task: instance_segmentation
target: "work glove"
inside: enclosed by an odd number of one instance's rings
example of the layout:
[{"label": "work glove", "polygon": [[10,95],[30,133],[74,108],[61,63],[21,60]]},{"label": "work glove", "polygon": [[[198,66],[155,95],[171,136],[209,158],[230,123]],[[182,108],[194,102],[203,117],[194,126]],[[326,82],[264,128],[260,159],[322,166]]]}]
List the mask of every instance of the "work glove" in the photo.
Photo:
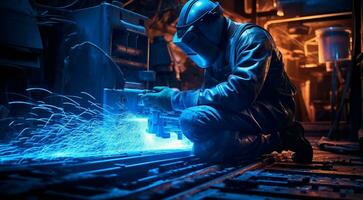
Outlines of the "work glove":
[{"label": "work glove", "polygon": [[162,111],[173,111],[173,110],[171,102],[172,95],[178,90],[174,90],[168,87],[162,86],[156,86],[158,87],[154,87],[153,89],[155,92],[148,93],[141,96],[141,98],[145,106],[149,106],[155,109]]}]

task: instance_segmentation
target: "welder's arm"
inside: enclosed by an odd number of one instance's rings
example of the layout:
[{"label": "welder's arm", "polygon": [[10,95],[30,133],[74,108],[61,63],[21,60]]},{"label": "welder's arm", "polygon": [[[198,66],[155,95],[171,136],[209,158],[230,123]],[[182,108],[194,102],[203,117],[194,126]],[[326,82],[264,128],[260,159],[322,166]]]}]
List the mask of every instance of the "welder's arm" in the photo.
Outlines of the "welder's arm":
[{"label": "welder's arm", "polygon": [[172,104],[174,109],[179,110],[198,105],[216,105],[229,110],[240,111],[252,104],[257,97],[264,83],[269,67],[271,60],[273,48],[272,43],[264,30],[256,27],[246,30],[237,41],[235,52],[235,66],[232,73],[225,82],[222,82],[212,88],[208,88],[203,90],[187,91],[175,93],[172,97]]}]

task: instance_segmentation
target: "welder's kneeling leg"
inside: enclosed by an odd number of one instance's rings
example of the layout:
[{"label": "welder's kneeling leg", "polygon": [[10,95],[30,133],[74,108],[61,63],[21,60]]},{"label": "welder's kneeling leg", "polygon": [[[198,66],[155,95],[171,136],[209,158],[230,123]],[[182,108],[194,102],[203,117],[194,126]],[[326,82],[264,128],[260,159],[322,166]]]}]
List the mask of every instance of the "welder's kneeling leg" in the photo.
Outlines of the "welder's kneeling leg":
[{"label": "welder's kneeling leg", "polygon": [[225,118],[229,115],[221,110],[220,110],[210,106],[196,106],[184,110],[180,117],[180,124],[183,134],[190,140],[194,143],[193,148],[194,154],[202,158],[213,160],[220,160],[220,155],[213,155],[219,151],[216,151],[220,143],[219,141],[217,145],[218,137],[222,135],[222,127],[228,126]]},{"label": "welder's kneeling leg", "polygon": [[258,132],[259,128],[254,121],[249,115],[238,113],[234,113],[210,106],[202,105],[201,106],[197,106],[186,109],[183,111],[180,117],[180,124],[182,131],[187,138],[193,142],[203,142],[207,140],[213,139],[226,130],[234,131],[238,131],[243,130],[247,132]]},{"label": "welder's kneeling leg", "polygon": [[[278,142],[271,142],[271,135],[263,135],[254,121],[248,114],[235,113],[227,112],[222,109],[218,109],[210,106],[196,106],[183,111],[180,117],[180,124],[184,135],[194,143],[194,155],[211,160],[219,161],[237,157],[250,158],[258,156],[264,153],[270,152],[276,145],[279,141],[278,135],[275,140]],[[242,134],[241,129],[243,132],[249,134]]]},{"label": "welder's kneeling leg", "polygon": [[216,110],[208,106],[195,106],[197,107],[192,107],[184,110],[181,114],[179,119],[180,121],[181,130],[187,138],[193,142],[204,142],[210,139],[216,135],[216,130],[212,130],[216,121],[220,121],[221,120]]}]

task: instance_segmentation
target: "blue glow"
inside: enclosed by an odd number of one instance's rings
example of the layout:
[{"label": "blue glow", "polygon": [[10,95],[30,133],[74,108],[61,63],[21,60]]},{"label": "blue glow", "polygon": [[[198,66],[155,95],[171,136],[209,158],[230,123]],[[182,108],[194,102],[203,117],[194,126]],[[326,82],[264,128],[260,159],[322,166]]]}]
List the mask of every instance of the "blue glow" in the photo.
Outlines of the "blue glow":
[{"label": "blue glow", "polygon": [[[60,107],[49,103],[25,102],[16,101],[12,104],[24,104],[32,106],[31,113],[25,117],[13,119],[9,121],[9,127],[15,130],[10,141],[0,142],[0,163],[22,163],[25,159],[40,160],[50,160],[62,158],[80,158],[89,157],[110,156],[134,152],[147,151],[191,149],[192,143],[186,139],[178,140],[176,134],[171,134],[171,138],[165,139],[146,132],[147,128],[147,118],[126,113],[116,115],[109,113],[103,111],[99,104],[89,101],[89,106],[81,106],[74,98],[62,95],[58,95],[59,98],[63,98],[66,102],[63,103],[64,106],[72,106],[78,109],[78,113],[69,111],[66,107]],[[37,117],[41,115],[37,112],[48,113],[48,117]],[[86,93],[87,99],[93,99],[90,95]],[[53,95],[55,94],[45,91]]]}]

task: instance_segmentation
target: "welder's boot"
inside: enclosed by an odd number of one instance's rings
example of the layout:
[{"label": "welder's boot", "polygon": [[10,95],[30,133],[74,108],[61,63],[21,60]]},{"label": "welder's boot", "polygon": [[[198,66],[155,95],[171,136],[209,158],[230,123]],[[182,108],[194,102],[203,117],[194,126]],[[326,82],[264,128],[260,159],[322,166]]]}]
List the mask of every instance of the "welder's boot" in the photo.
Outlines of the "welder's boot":
[{"label": "welder's boot", "polygon": [[292,159],[296,162],[301,163],[309,163],[312,161],[313,155],[313,151],[312,147],[310,143],[304,136],[304,129],[301,124],[297,122],[293,122],[292,125],[285,130],[280,133],[281,140],[282,142],[283,150],[290,150],[294,152],[295,152]]},{"label": "welder's boot", "polygon": [[222,162],[238,160],[253,160],[257,158],[263,154],[271,153],[273,151],[281,149],[281,142],[279,136],[274,134],[242,134],[238,131],[224,131],[214,138],[203,142],[195,143],[193,148],[194,154],[201,158],[209,161]]},{"label": "welder's boot", "polygon": [[261,155],[268,154],[272,152],[281,150],[281,143],[280,136],[276,133],[265,134],[259,133],[247,134],[239,133],[235,135],[235,139],[231,143],[227,144],[226,148],[229,149],[229,153],[224,157],[228,160],[252,160],[259,159]]}]

